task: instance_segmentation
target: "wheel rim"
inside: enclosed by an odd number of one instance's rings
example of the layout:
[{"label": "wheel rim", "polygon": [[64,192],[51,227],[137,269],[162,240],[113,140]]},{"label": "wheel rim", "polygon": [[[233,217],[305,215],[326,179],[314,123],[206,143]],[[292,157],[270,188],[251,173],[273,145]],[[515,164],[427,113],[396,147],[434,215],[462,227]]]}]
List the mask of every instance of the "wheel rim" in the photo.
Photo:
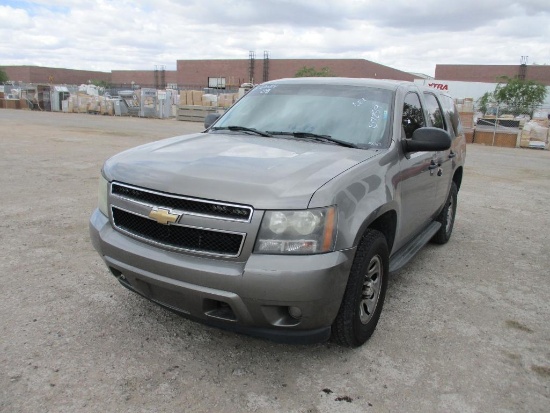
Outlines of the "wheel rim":
[{"label": "wheel rim", "polygon": [[454,215],[454,201],[452,195],[449,200],[448,207],[447,207],[446,228],[446,233],[449,234],[451,230],[453,225]]},{"label": "wheel rim", "polygon": [[383,273],[383,266],[381,258],[377,255],[370,260],[364,279],[359,307],[359,316],[362,324],[367,324],[375,313],[380,295]]}]

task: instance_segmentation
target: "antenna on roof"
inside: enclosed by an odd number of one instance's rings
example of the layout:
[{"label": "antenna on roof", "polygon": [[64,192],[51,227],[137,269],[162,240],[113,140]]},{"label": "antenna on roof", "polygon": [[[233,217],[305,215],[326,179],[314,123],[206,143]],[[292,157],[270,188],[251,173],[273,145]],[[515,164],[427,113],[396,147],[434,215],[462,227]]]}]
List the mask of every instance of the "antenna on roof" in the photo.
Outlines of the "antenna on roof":
[{"label": "antenna on roof", "polygon": [[265,82],[269,80],[269,52],[264,50],[263,74],[263,82]]},{"label": "antenna on roof", "polygon": [[164,65],[155,65],[154,73],[155,83],[155,88],[158,89],[162,89],[166,88],[165,76],[165,72],[166,66]]},{"label": "antenna on roof", "polygon": [[518,79],[524,81],[526,77],[527,64],[528,60],[528,56],[521,56],[521,62],[519,70]]},{"label": "antenna on roof", "polygon": [[528,56],[521,56],[521,65],[527,65],[528,61]]},{"label": "antenna on roof", "polygon": [[249,82],[252,83],[254,82],[254,67],[255,57],[255,53],[254,51],[250,51],[249,54]]}]

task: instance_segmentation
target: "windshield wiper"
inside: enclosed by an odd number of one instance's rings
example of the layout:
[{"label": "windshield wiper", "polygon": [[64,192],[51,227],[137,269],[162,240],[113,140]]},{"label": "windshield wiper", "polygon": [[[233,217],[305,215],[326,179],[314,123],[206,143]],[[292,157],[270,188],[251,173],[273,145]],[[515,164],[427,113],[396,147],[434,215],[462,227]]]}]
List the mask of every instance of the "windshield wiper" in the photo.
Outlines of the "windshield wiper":
[{"label": "windshield wiper", "polygon": [[254,133],[261,136],[268,137],[272,137],[272,135],[268,133],[260,131],[256,129],[242,126],[227,126],[225,127],[212,127],[211,130],[220,130],[241,131]]},{"label": "windshield wiper", "polygon": [[324,135],[307,132],[295,132],[273,131],[266,131],[273,135],[284,135],[293,136],[299,138],[309,138],[317,141],[334,143],[345,147],[354,148],[358,148],[358,146],[352,143],[340,140],[332,137],[328,135]]}]

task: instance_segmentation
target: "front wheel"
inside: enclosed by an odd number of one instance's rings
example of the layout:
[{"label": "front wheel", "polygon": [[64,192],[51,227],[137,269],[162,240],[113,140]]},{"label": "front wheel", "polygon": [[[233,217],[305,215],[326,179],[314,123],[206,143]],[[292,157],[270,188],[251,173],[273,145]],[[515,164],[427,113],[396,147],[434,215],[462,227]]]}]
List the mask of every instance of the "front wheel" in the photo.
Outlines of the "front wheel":
[{"label": "front wheel", "polygon": [[386,239],[380,231],[367,230],[358,246],[356,254],[350,273],[347,285],[338,314],[332,326],[332,339],[339,344],[350,347],[358,347],[367,341],[374,332],[381,313],[387,287],[387,280],[389,272],[389,253]]}]

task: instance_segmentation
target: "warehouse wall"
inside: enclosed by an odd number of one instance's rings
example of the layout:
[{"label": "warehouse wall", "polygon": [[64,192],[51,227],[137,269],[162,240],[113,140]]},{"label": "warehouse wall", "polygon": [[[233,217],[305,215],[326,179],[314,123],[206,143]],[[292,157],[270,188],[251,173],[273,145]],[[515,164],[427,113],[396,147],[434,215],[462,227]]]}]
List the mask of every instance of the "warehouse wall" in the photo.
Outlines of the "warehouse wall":
[{"label": "warehouse wall", "polygon": [[[460,81],[483,82],[493,83],[498,82],[498,77],[505,76],[512,78],[518,76],[520,69],[520,65],[454,65],[436,64],[435,79],[442,79]],[[526,65],[526,79],[537,81],[550,87],[550,66],[542,65]]]},{"label": "warehouse wall", "polygon": [[[139,85],[146,87],[150,87],[155,85],[155,74],[154,70],[113,70],[111,73],[111,83],[114,85],[131,85],[132,81]],[[177,83],[177,71],[171,71],[165,70],[165,83]],[[160,70],[159,72],[159,80],[160,78]]]},{"label": "warehouse wall", "polygon": [[[33,66],[3,66],[10,80],[31,83],[80,84],[86,83],[90,80],[102,80],[118,85],[131,85],[132,81],[143,86],[155,86],[155,75],[153,70],[114,70],[110,73],[104,72]],[[269,80],[295,76],[296,72],[304,66],[313,67],[318,70],[326,66],[337,76],[393,79],[413,81],[417,76],[363,59],[269,59]],[[249,81],[249,59],[223,60],[177,60],[177,71],[165,71],[165,83],[176,83],[180,86],[193,85],[206,88],[209,77],[225,77],[227,86],[236,86]],[[495,83],[500,76],[516,77],[519,73],[520,65],[447,65],[437,64],[434,78],[455,81]],[[526,78],[550,86],[550,66],[540,65],[527,65],[526,70]],[[254,83],[263,83],[263,58],[256,58],[254,69]]]},{"label": "warehouse wall", "polygon": [[88,83],[89,80],[100,80],[110,82],[111,77],[111,73],[107,72],[92,71],[57,68],[34,66],[3,66],[3,70],[7,73],[9,79],[16,82],[21,81],[27,83],[45,83],[68,84],[79,84]]},{"label": "warehouse wall", "polygon": [[[269,59],[269,75],[268,80],[290,77],[294,77],[295,73],[304,66],[313,67],[317,70],[327,66],[336,76],[359,78],[377,78],[413,81],[416,77],[408,73],[362,59]],[[203,86],[207,86],[208,77],[225,77],[227,84],[237,85],[249,81],[249,59],[239,59],[235,60],[177,60],[177,81],[179,85],[186,85],[190,84]],[[254,83],[263,83],[263,76],[264,60],[257,58],[254,63]]]},{"label": "warehouse wall", "polygon": [[[103,72],[31,66],[5,66],[5,70],[10,80],[31,83],[86,84],[90,80],[103,80],[115,85],[131,85],[132,81],[140,86],[151,87],[156,84],[154,70],[114,70],[110,73]],[[270,59],[268,80],[290,77],[294,77],[295,73],[305,66],[314,67],[317,71],[327,66],[336,76],[358,78],[377,78],[413,81],[417,77],[408,73],[362,59]],[[225,78],[227,87],[237,87],[241,84],[249,81],[249,60],[245,59],[221,60],[177,60],[177,71],[165,71],[165,83],[176,83],[181,87],[189,86],[208,87],[208,77],[216,78],[221,77]],[[254,83],[260,83],[264,81],[264,60],[259,58],[254,61]]]},{"label": "warehouse wall", "polygon": [[[233,60],[177,60],[177,81],[178,85],[196,85],[202,87],[208,86],[208,77],[226,77],[226,87],[236,86],[237,87],[241,84],[249,81],[249,61],[244,59],[237,59]],[[261,78],[261,70],[256,60],[255,65],[255,73]]]}]

